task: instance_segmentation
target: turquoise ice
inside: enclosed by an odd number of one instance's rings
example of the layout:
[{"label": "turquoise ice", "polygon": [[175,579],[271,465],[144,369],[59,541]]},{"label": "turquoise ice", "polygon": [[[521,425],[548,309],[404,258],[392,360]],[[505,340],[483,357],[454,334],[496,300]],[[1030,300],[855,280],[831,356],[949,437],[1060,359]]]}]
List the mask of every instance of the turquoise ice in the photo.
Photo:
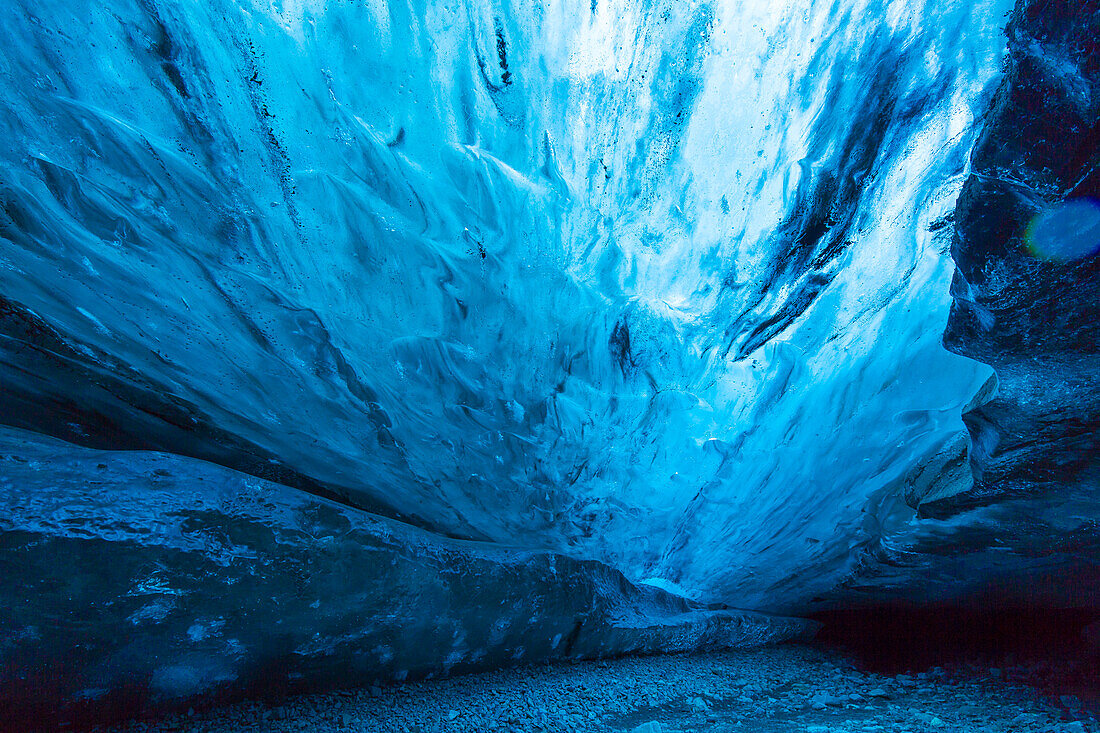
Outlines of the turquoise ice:
[{"label": "turquoise ice", "polygon": [[[119,433],[182,453],[241,463],[260,476],[269,457],[328,495],[449,535],[597,559],[628,575],[696,599],[758,609],[796,608],[847,575],[859,549],[882,535],[868,511],[966,451],[961,412],[989,377],[989,370],[942,348],[952,270],[949,223],[983,106],[999,81],[1006,2],[504,2],[11,0],[1,16],[0,292],[47,336],[43,348],[143,394],[160,395],[156,409],[107,387],[96,393],[98,423],[75,416],[45,427],[94,444]],[[94,381],[10,369],[9,388],[29,403],[87,406]],[[171,420],[201,425],[185,443],[168,436]],[[40,414],[27,407],[10,422],[37,429]]]}]

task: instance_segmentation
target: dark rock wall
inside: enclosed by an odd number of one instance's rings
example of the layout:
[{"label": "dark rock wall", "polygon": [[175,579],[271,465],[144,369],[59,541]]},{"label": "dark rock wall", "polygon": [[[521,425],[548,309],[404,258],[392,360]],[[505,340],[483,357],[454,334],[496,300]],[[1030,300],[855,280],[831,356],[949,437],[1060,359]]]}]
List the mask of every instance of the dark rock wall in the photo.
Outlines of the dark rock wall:
[{"label": "dark rock wall", "polygon": [[976,478],[973,490],[920,507],[925,515],[949,516],[968,507],[1016,497],[1040,497],[1100,489],[1100,258],[1094,253],[1062,258],[1029,247],[1029,224],[1062,204],[1100,198],[1100,3],[1090,0],[1038,0],[1019,4],[1010,23],[1006,75],[983,122],[984,129],[972,156],[971,171],[956,208],[956,238],[952,251],[958,270],[953,286],[954,303],[945,336],[947,348],[992,366],[998,376],[995,397],[964,415],[973,439],[971,459]]}]

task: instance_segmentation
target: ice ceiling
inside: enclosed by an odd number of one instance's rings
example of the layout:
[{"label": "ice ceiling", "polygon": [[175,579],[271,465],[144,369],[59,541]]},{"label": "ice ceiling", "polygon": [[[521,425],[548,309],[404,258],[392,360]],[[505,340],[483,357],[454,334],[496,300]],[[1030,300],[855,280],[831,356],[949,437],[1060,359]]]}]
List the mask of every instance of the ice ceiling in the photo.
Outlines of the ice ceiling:
[{"label": "ice ceiling", "polygon": [[13,0],[5,7],[0,58],[0,291],[4,297],[4,422],[103,447],[152,447],[295,480],[301,487],[447,535],[600,560],[626,574],[699,600],[762,609],[796,607],[849,573],[858,549],[881,535],[872,508],[966,447],[961,413],[991,376],[990,368],[947,352],[941,344],[951,299],[951,220],[983,111],[1001,76],[1006,2],[504,2]]}]

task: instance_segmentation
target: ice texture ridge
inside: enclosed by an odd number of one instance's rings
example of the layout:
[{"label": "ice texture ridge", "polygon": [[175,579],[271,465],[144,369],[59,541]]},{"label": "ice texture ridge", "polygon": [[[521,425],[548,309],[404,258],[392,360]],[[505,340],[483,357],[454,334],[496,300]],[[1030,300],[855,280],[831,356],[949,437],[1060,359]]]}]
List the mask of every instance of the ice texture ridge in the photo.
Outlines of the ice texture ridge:
[{"label": "ice texture ridge", "polygon": [[990,371],[941,347],[952,269],[949,225],[982,108],[1000,77],[1005,2],[705,3],[695,2],[457,3],[12,0],[2,10],[0,65],[0,245],[4,422],[95,447],[156,449],[207,459],[454,537],[566,552],[706,602],[795,610],[852,572],[856,552],[879,535],[865,508],[910,481],[913,468],[966,448],[961,416]]}]

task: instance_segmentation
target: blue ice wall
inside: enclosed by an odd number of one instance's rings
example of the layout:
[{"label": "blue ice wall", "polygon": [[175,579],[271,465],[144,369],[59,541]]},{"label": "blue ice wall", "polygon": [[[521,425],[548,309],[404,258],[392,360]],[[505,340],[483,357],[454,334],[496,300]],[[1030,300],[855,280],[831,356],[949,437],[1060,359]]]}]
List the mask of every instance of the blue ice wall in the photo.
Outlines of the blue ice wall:
[{"label": "blue ice wall", "polygon": [[942,348],[952,272],[950,222],[982,111],[999,79],[1007,2],[574,2],[560,3],[204,0],[8,0],[0,15],[0,290],[3,295],[3,421],[91,444],[153,446],[263,472],[274,465],[311,490],[449,534],[603,561],[627,574],[702,600],[756,608],[796,608],[850,572],[858,550],[881,535],[872,507],[932,473],[948,493],[971,482],[960,415],[990,376],[989,369]]}]

